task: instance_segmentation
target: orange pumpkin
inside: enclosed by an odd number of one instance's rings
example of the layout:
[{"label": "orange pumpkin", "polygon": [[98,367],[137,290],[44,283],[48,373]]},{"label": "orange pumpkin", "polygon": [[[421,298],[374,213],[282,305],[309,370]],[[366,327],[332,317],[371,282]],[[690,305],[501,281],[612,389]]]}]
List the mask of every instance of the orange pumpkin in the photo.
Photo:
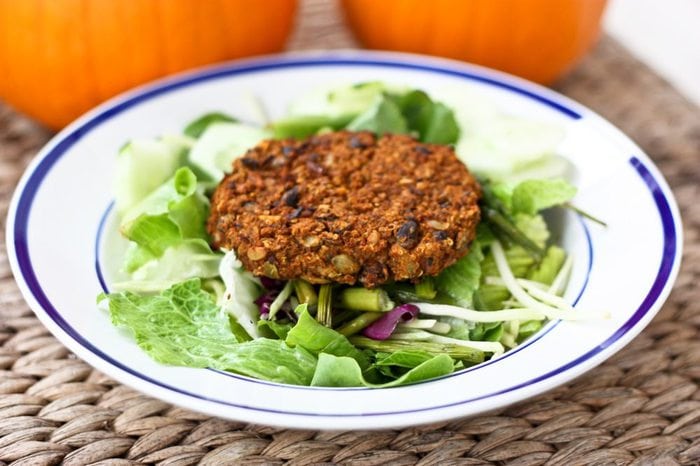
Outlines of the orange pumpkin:
[{"label": "orange pumpkin", "polygon": [[542,83],[550,83],[570,68],[591,46],[599,35],[599,22],[605,6],[606,0],[343,0],[342,4],[349,24],[362,44],[370,48],[397,50],[438,55],[473,62],[512,73]]},{"label": "orange pumpkin", "polygon": [[55,129],[60,128],[96,104],[132,86],[175,72],[218,61],[282,50],[293,24],[297,0],[269,0],[261,1],[239,0],[0,0],[0,99]]}]

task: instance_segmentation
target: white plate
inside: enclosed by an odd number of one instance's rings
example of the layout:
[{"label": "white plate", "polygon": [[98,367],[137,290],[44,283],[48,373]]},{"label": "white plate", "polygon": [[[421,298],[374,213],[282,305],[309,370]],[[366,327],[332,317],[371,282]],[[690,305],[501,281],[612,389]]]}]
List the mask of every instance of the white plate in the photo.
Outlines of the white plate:
[{"label": "white plate", "polygon": [[[36,314],[55,336],[80,357],[114,379],[157,398],[212,415],[251,422],[301,428],[342,429],[395,427],[436,421],[483,412],[534,396],[568,381],[595,366],[620,349],[646,326],[668,295],[678,270],[682,246],[680,216],[669,188],[649,158],[621,132],[588,109],[552,91],[501,73],[446,60],[408,55],[361,52],[334,52],[270,57],[219,66],[157,82],[117,98],[87,114],[56,136],[38,155],[21,180],[10,207],[7,225],[7,244],[12,268],[23,295]],[[578,258],[566,297],[582,308],[611,311],[610,320],[579,322],[550,322],[540,333],[503,357],[436,380],[405,387],[378,390],[313,388],[281,385],[209,370],[162,366],[152,361],[126,333],[112,326],[106,313],[97,310],[94,297],[109,284],[109,275],[102,276],[105,237],[115,234],[109,211],[115,153],[127,139],[178,131],[194,117],[206,111],[221,110],[253,120],[242,103],[251,92],[259,96],[274,117],[282,114],[290,100],[309,89],[337,81],[364,81],[376,79],[418,87],[430,93],[457,86],[480,93],[511,114],[557,122],[567,129],[567,137],[559,151],[576,166],[577,205],[609,222],[606,229],[569,214],[561,235],[566,248]]]}]

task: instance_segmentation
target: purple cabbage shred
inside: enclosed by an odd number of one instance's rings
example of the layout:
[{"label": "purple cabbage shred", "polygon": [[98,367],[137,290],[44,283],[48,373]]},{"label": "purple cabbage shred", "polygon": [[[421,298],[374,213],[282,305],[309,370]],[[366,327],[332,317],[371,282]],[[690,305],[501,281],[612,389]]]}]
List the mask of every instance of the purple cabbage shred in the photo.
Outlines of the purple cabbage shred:
[{"label": "purple cabbage shred", "polygon": [[389,338],[400,322],[407,322],[416,318],[419,312],[418,307],[412,304],[402,304],[387,312],[381,317],[363,330],[363,336],[377,340],[385,340]]},{"label": "purple cabbage shred", "polygon": [[259,307],[261,316],[265,316],[269,314],[270,310],[270,306],[271,304],[279,293],[276,291],[268,291],[259,297],[253,302]]}]

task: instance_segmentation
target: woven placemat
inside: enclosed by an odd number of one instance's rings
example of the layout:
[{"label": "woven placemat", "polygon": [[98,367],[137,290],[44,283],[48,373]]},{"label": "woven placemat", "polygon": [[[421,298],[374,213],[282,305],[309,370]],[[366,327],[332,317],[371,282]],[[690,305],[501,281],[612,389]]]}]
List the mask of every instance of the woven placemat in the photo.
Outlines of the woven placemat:
[{"label": "woven placemat", "polygon": [[[657,162],[670,183],[680,204],[685,226],[684,264],[671,298],[645,332],[605,364],[572,383],[547,394],[496,413],[436,425],[377,432],[324,432],[289,430],[226,421],[191,412],[140,394],[107,378],[70,354],[35,318],[22,299],[10,273],[4,243],[4,221],[9,198],[22,170],[51,134],[0,104],[0,249],[0,464],[33,465],[62,463],[69,465],[98,464],[106,465],[147,464],[179,465],[202,464],[277,464],[432,465],[594,465],[603,464],[667,465],[700,463],[700,292],[695,285],[700,278],[700,155],[700,111],[613,41],[606,38],[556,89],[594,108],[632,136]],[[332,3],[317,1],[303,3],[303,18],[292,42],[292,48],[352,46],[352,39],[339,23]]]}]

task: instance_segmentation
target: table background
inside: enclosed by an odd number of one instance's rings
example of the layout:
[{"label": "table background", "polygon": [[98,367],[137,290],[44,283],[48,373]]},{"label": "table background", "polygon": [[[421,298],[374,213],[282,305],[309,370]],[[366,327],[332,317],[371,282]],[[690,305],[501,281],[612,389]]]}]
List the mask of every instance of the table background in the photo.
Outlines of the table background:
[{"label": "table background", "polygon": [[[554,88],[596,110],[623,129],[651,155],[666,176],[680,204],[685,228],[684,262],[672,296],[651,325],[626,348],[604,364],[574,382],[539,397],[487,415],[402,430],[335,432],[288,430],[221,420],[171,406],[121,386],[74,357],[44,329],[24,303],[12,278],[4,245],[4,219],[11,194],[22,170],[52,134],[0,104],[0,234],[0,464],[31,465],[60,463],[113,465],[150,464],[176,465],[205,464],[300,464],[403,465],[577,465],[614,464],[655,465],[700,464],[700,293],[697,286],[700,276],[700,110],[610,38],[603,38],[593,52]],[[301,20],[289,47],[293,49],[348,47],[355,45],[340,21],[333,2],[315,0],[302,3]]]}]

